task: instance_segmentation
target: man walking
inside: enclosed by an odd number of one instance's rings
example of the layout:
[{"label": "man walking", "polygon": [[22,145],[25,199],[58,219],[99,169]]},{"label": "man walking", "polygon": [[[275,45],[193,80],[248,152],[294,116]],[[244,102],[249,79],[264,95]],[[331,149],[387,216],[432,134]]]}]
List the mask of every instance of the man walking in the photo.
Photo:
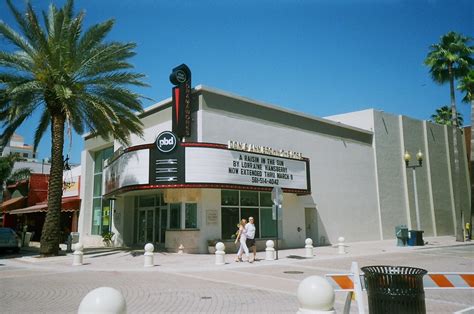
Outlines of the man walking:
[{"label": "man walking", "polygon": [[246,244],[249,249],[252,248],[253,254],[253,259],[249,261],[252,263],[256,258],[256,251],[255,236],[256,228],[254,224],[254,219],[253,217],[249,217],[249,221],[245,226],[247,238],[246,240]]}]

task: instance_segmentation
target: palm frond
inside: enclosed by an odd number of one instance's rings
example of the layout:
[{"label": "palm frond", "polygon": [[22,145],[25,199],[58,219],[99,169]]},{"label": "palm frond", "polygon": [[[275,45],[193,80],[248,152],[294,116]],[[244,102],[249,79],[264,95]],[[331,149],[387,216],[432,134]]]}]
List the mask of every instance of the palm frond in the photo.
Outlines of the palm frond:
[{"label": "palm frond", "polygon": [[21,168],[12,172],[10,176],[7,179],[7,183],[14,182],[16,182],[24,180],[30,177],[32,170],[31,168]]},{"label": "palm frond", "polygon": [[50,112],[48,110],[44,110],[40,119],[39,124],[35,132],[33,148],[35,152],[37,148],[42,137],[50,124],[51,120]]},{"label": "palm frond", "polygon": [[11,137],[19,126],[23,123],[25,119],[29,117],[29,114],[23,114],[18,116],[5,126],[3,132],[0,136],[0,146],[6,146]]},{"label": "palm frond", "polygon": [[0,34],[4,36],[8,41],[33,57],[35,52],[34,51],[33,47],[19,34],[2,21],[0,19]]},{"label": "palm frond", "polygon": [[[101,43],[113,27],[114,20],[109,20],[102,23],[97,24],[91,27],[84,33],[79,42],[77,46],[77,56],[85,56],[92,48]],[[82,64],[82,59],[81,62]]]},{"label": "palm frond", "polygon": [[26,72],[30,72],[33,66],[33,62],[31,58],[24,53],[20,52],[9,53],[11,52],[0,51],[0,66],[8,67],[14,70]]},{"label": "palm frond", "polygon": [[95,85],[107,87],[111,86],[122,85],[149,86],[149,85],[140,80],[146,76],[138,73],[126,72],[119,72],[107,73],[110,71],[116,71],[116,69],[104,69],[100,75],[95,76],[86,78],[81,80],[81,84],[88,85]]}]

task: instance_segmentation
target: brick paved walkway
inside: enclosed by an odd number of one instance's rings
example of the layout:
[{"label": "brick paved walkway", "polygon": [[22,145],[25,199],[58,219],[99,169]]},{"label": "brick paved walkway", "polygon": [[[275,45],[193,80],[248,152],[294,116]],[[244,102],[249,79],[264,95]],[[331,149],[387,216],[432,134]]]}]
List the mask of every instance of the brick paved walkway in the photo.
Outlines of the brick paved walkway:
[{"label": "brick paved walkway", "polygon": [[[329,247],[315,249],[316,256],[312,259],[294,259],[287,256],[303,256],[304,249],[280,251],[280,260],[271,262],[262,260],[252,263],[235,263],[231,255],[225,256],[228,264],[221,266],[214,266],[214,256],[161,253],[155,253],[155,267],[143,269],[143,255],[134,256],[126,251],[94,252],[89,250],[84,258],[85,265],[72,267],[72,255],[45,259],[38,258],[33,255],[25,257],[0,256],[0,313],[62,313],[77,312],[80,301],[92,289],[102,286],[109,286],[120,290],[125,297],[129,313],[295,313],[299,306],[296,296],[296,290],[301,280],[311,275],[323,275],[327,273],[348,272],[352,261],[357,261],[360,266],[381,264],[417,266],[432,271],[474,271],[474,246],[467,244],[459,245],[450,238],[435,238],[430,246],[414,248],[397,248],[392,241],[381,241],[362,244],[350,244],[347,255],[338,255],[337,250]],[[474,292],[470,290],[450,292],[444,291],[426,291],[427,313],[451,313],[474,305]],[[337,293],[335,308],[341,314],[344,305],[345,293]],[[350,311],[356,313],[357,309],[354,303]],[[259,252],[258,256],[263,259],[265,253]]]}]

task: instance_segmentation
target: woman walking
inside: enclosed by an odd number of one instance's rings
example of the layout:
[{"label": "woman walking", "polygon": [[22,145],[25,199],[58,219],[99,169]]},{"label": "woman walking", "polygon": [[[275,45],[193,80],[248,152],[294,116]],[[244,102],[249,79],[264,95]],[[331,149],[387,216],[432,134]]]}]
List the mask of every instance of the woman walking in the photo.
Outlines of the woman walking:
[{"label": "woman walking", "polygon": [[239,229],[237,237],[235,241],[236,245],[237,244],[239,240],[240,244],[236,259],[234,260],[237,262],[242,262],[242,255],[245,251],[246,258],[247,256],[247,261],[249,261],[249,250],[246,244],[247,237],[246,236],[246,228],[245,230],[246,223],[246,219],[242,219],[239,225]]}]

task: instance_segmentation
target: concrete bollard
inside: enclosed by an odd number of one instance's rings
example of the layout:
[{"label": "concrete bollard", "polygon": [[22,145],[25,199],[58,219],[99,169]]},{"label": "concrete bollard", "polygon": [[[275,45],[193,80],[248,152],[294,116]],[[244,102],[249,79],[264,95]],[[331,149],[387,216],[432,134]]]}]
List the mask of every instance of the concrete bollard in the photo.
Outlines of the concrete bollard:
[{"label": "concrete bollard", "polygon": [[83,245],[82,243],[79,243],[75,244],[75,250],[72,255],[73,255],[73,266],[79,266],[83,264]]},{"label": "concrete bollard", "polygon": [[154,255],[153,250],[154,252],[154,248],[153,244],[149,243],[147,243],[144,248],[145,251],[144,256],[144,267],[153,267],[154,265]]},{"label": "concrete bollard", "polygon": [[313,243],[312,239],[308,238],[305,241],[305,257],[308,258],[313,258],[314,254],[313,249]]},{"label": "concrete bollard", "polygon": [[178,247],[178,254],[183,254],[184,252],[184,248],[183,244],[179,244],[181,245]]},{"label": "concrete bollard", "polygon": [[333,288],[329,282],[325,278],[318,276],[311,276],[304,279],[299,285],[297,291],[297,298],[300,304],[300,308],[298,310],[297,314],[305,314],[309,313],[313,314],[320,313],[336,313],[334,309],[335,297],[335,293]]},{"label": "concrete bollard", "polygon": [[274,241],[272,240],[267,240],[266,243],[266,247],[265,252],[266,250],[266,255],[265,260],[266,260],[270,261],[275,260],[275,256]]},{"label": "concrete bollard", "polygon": [[344,237],[340,237],[339,236],[337,245],[338,249],[338,254],[345,254],[347,253],[345,249],[346,247],[346,246],[344,243],[345,240]]},{"label": "concrete bollard", "polygon": [[222,242],[218,242],[215,247],[216,248],[215,257],[216,257],[215,262],[216,265],[225,265],[225,246]]},{"label": "concrete bollard", "polygon": [[101,287],[95,289],[91,291],[84,297],[79,305],[78,314],[95,313],[107,313],[124,314],[127,312],[126,305],[126,301],[121,292],[113,288],[109,287]]}]

